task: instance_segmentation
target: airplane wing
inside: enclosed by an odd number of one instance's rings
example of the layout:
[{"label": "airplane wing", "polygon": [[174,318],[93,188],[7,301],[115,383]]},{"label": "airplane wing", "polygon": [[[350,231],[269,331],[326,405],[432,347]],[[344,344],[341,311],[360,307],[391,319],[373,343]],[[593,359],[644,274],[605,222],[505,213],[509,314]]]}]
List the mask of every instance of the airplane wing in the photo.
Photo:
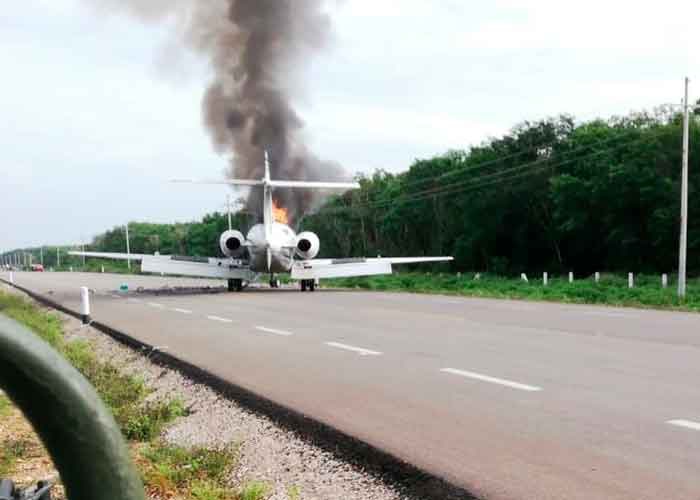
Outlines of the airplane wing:
[{"label": "airplane wing", "polygon": [[392,274],[394,265],[418,263],[447,262],[454,260],[453,257],[416,257],[414,258],[381,258],[359,259],[319,259],[295,262],[292,272],[292,279],[299,280],[307,280],[350,277],[385,275]]},{"label": "airplane wing", "polygon": [[69,252],[70,255],[111,260],[130,260],[141,263],[141,271],[145,273],[207,278],[234,279],[239,279],[252,282],[257,274],[251,271],[247,262],[240,260],[160,255],[128,254],[120,253],[77,252]]}]

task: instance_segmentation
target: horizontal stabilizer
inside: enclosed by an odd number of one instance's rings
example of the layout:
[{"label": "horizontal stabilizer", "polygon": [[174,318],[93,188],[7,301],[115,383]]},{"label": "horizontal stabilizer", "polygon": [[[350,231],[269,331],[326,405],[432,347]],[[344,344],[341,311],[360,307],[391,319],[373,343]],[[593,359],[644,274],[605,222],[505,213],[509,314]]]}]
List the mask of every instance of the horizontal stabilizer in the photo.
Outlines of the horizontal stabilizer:
[{"label": "horizontal stabilizer", "polygon": [[360,189],[360,183],[348,183],[326,182],[314,182],[292,181],[270,181],[269,186],[279,188],[304,189],[330,189],[341,190]]},{"label": "horizontal stabilizer", "polygon": [[171,181],[172,183],[185,184],[214,185],[229,185],[234,186],[255,187],[264,185],[263,181],[236,179],[210,180],[180,179],[176,179]]},{"label": "horizontal stabilizer", "polygon": [[257,181],[253,180],[231,179],[213,180],[176,179],[171,181],[172,183],[187,184],[210,185],[224,185],[250,187],[268,186],[274,188],[303,189],[316,189],[341,190],[360,189],[360,184],[352,182],[343,183],[337,182],[317,182],[264,180]]}]

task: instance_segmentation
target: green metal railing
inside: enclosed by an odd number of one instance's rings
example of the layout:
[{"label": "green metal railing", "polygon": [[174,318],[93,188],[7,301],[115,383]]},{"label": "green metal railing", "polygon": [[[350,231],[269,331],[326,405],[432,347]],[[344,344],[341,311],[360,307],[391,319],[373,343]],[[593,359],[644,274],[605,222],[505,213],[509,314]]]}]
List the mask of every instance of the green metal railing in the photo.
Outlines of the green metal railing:
[{"label": "green metal railing", "polygon": [[0,314],[0,386],[20,409],[31,423],[49,452],[60,474],[69,500],[144,500],[143,487],[131,461],[128,449],[112,416],[88,381],[58,353],[29,330]]}]

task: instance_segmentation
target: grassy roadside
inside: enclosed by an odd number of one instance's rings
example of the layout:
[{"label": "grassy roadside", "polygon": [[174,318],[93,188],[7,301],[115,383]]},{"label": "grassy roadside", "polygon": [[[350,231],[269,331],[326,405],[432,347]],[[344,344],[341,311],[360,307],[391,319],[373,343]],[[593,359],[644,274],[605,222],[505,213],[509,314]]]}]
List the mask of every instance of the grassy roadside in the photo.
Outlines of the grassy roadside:
[{"label": "grassy roadside", "polygon": [[661,278],[656,276],[635,276],[635,288],[629,289],[627,278],[613,275],[602,275],[600,283],[596,283],[592,278],[580,279],[571,284],[566,277],[550,279],[548,287],[543,285],[541,276],[535,277],[531,276],[529,284],[521,280],[482,275],[477,281],[474,274],[465,274],[461,276],[449,274],[402,273],[388,276],[329,280],[325,283],[329,286],[380,291],[395,291],[434,294],[448,294],[475,297],[572,303],[682,310],[700,312],[700,280],[688,280],[688,298],[681,303],[676,295],[675,283],[671,283],[665,290],[661,285]]},{"label": "grassy roadside", "polygon": [[[129,441],[134,461],[140,471],[148,494],[155,499],[230,500],[261,500],[268,497],[269,489],[267,485],[258,482],[236,487],[229,481],[238,462],[238,450],[233,448],[215,450],[202,448],[185,448],[171,445],[160,439],[161,432],[170,422],[187,413],[180,399],[153,401],[148,397],[152,392],[142,379],[122,374],[117,367],[98,359],[89,343],[82,341],[66,341],[61,320],[57,315],[42,311],[32,303],[16,295],[0,292],[0,312],[27,326],[64,356],[91,382],[106,405],[112,412],[125,437]],[[30,481],[44,479],[50,459],[40,442],[20,413],[4,395],[0,395],[0,477],[16,477]]]}]

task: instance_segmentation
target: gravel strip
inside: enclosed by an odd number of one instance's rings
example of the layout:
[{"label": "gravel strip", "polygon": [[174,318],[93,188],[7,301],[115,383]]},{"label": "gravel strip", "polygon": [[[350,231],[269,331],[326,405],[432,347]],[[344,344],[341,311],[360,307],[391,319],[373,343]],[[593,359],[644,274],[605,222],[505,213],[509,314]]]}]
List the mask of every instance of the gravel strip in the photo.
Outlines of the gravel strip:
[{"label": "gravel strip", "polygon": [[94,346],[99,357],[114,364],[125,372],[141,376],[154,391],[153,399],[179,397],[191,413],[179,419],[163,433],[163,438],[169,443],[185,446],[226,447],[239,446],[240,461],[232,481],[237,484],[252,480],[265,482],[272,487],[271,500],[298,500],[289,496],[290,488],[298,488],[303,500],[416,500],[416,496],[401,492],[402,487],[388,483],[352,464],[348,464],[331,453],[305,441],[266,418],[255,414],[224,398],[208,387],[191,381],[175,371],[152,363],[147,356],[138,354],[91,327],[83,327],[78,320],[64,314],[66,338],[88,340]]}]

